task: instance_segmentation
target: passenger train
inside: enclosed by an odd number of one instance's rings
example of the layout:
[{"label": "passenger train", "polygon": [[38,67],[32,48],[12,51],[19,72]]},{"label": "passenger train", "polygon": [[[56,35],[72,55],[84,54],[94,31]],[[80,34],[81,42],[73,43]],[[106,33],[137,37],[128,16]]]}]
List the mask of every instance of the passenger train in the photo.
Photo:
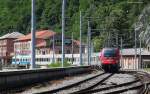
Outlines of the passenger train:
[{"label": "passenger train", "polygon": [[100,53],[99,59],[100,59],[102,67],[103,68],[105,72],[117,72],[119,70],[120,66],[119,67],[120,63],[120,50],[117,48],[103,48],[101,52]]}]

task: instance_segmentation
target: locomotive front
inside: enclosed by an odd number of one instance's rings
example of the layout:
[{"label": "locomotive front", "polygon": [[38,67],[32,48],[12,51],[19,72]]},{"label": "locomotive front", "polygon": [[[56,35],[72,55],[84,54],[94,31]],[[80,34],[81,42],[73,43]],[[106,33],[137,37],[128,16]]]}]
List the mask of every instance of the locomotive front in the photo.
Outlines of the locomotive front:
[{"label": "locomotive front", "polygon": [[100,60],[102,63],[102,67],[105,71],[106,72],[117,72],[118,71],[120,67],[119,68],[120,56],[120,52],[118,48],[103,48],[100,55]]}]

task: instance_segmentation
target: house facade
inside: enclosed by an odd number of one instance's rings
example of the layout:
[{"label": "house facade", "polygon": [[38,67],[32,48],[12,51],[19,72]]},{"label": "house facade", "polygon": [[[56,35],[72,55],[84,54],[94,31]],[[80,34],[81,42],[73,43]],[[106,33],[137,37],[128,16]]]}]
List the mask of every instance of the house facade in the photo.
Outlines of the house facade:
[{"label": "house facade", "polygon": [[13,54],[14,50],[14,40],[18,38],[19,37],[24,36],[24,35],[18,32],[11,32],[13,33],[9,33],[1,37],[0,38],[0,58],[3,65],[6,65],[11,64],[11,58],[13,57],[14,53]]},{"label": "house facade", "polygon": [[[141,56],[140,54],[140,48],[137,48],[137,54],[136,52],[135,54],[135,49],[133,48],[129,49],[124,49],[120,52],[122,52],[122,57],[120,61],[122,62],[120,64],[123,69],[138,69],[150,67],[150,53],[147,49],[143,49],[142,47],[141,52]],[[136,54],[136,56],[134,55]],[[136,59],[134,58],[136,57]],[[141,57],[141,60],[140,58]]]},{"label": "house facade", "polygon": [[[43,65],[51,63],[53,60],[53,54],[57,55],[58,56],[57,54],[61,54],[62,53],[61,49],[62,50],[61,46],[62,42],[61,34],[57,34],[51,30],[40,30],[42,31],[37,31],[35,35],[36,35],[36,64],[40,65],[44,64]],[[31,60],[31,34],[28,34],[28,35],[21,37],[15,40],[14,47],[14,51],[15,55],[14,55],[12,64],[21,64],[23,65],[30,64]],[[65,44],[64,49],[65,54],[71,54],[73,50],[73,52],[74,54],[79,53],[79,42],[75,40],[72,41],[70,37],[65,37]],[[72,51],[72,43],[74,47]],[[55,61],[57,61],[60,59],[55,59]]]}]

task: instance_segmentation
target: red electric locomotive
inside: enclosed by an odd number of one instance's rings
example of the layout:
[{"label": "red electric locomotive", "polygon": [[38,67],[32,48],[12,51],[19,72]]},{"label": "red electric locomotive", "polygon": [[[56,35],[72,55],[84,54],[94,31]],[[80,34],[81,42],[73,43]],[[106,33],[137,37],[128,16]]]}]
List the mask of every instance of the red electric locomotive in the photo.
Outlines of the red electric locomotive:
[{"label": "red electric locomotive", "polygon": [[99,57],[102,64],[102,68],[106,71],[104,72],[117,72],[119,70],[120,66],[119,67],[120,57],[120,52],[118,48],[103,48],[100,54],[100,57]]}]

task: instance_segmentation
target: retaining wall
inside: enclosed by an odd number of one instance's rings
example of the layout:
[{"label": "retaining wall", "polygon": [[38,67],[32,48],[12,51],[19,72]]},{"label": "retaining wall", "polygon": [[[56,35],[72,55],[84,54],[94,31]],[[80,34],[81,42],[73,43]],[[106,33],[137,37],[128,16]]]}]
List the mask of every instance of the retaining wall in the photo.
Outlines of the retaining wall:
[{"label": "retaining wall", "polygon": [[80,67],[75,67],[63,68],[47,69],[40,69],[26,70],[16,71],[0,72],[0,91],[7,90],[14,88],[23,86],[30,85],[34,83],[38,83],[46,81],[55,80],[53,79],[58,79],[62,78],[66,76],[71,76],[79,74],[86,73],[90,72],[92,70],[90,66],[82,66]]}]

